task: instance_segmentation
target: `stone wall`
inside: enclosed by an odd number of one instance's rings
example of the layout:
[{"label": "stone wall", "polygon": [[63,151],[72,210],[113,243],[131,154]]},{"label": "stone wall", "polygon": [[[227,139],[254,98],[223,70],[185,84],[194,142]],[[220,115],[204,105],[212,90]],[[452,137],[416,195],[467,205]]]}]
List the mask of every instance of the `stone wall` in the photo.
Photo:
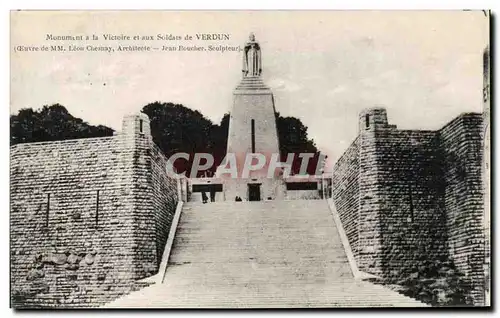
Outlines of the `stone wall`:
[{"label": "stone wall", "polygon": [[166,174],[166,168],[167,160],[159,148],[153,143],[151,159],[151,168],[153,208],[155,217],[156,237],[157,247],[156,245],[157,260],[161,261],[163,253],[175,212],[177,203],[179,201],[177,189],[177,181]]},{"label": "stone wall", "polygon": [[484,219],[487,236],[485,238],[485,256],[486,260],[485,269],[486,290],[485,297],[485,304],[489,305],[491,302],[490,296],[491,282],[490,278],[491,264],[490,246],[491,232],[490,218],[491,210],[490,200],[491,196],[491,151],[490,153],[491,145],[491,137],[490,120],[491,116],[490,103],[490,53],[489,46],[484,49],[483,57],[483,131],[484,135],[483,140],[483,177],[484,199]]},{"label": "stone wall", "polygon": [[335,204],[351,247],[353,253],[356,259],[358,256],[358,244],[359,240],[358,236],[359,224],[359,202],[360,198],[359,191],[359,138],[356,138],[355,140],[337,162],[333,170],[332,181],[332,197]]},{"label": "stone wall", "polygon": [[377,135],[381,130],[392,129],[388,124],[387,115],[385,109],[381,108],[374,108],[363,111],[359,117],[359,186],[359,210],[358,233],[358,245],[357,256],[358,268],[362,271],[377,275],[382,275],[381,241],[381,229],[379,212],[382,204],[380,191],[381,191],[377,142]]},{"label": "stone wall", "polygon": [[427,260],[446,259],[446,221],[443,202],[444,188],[438,134],[433,131],[417,131],[390,129],[378,131],[376,140],[378,171],[378,199],[380,203],[378,211],[380,245],[379,252],[380,268],[376,273],[388,280],[398,279],[407,274],[419,264],[424,264]]},{"label": "stone wall", "polygon": [[149,128],[148,116],[132,116],[124,120],[123,134],[119,136],[51,142],[20,144],[11,147],[11,285],[12,305],[17,308],[48,307],[84,307],[100,305],[144,285],[136,281],[157,272],[166,236],[162,237],[162,233],[168,233],[169,218],[174,212],[177,199],[174,183],[163,175],[158,167],[158,155],[151,159],[152,142],[148,131],[137,132],[139,125]]},{"label": "stone wall", "polygon": [[455,264],[462,272],[466,274],[474,289],[473,297],[476,304],[484,301],[483,289],[485,278],[483,266],[486,252],[485,243],[484,201],[481,175],[482,171],[483,149],[481,140],[482,118],[480,114],[471,113],[460,116],[441,129],[440,134],[443,147],[445,164],[444,179],[446,183],[446,189],[444,195],[449,240],[448,242],[449,252]]},{"label": "stone wall", "polygon": [[483,303],[485,247],[484,226],[484,200],[481,180],[482,158],[481,134],[482,118],[481,114],[463,114],[438,131],[399,130],[388,122],[385,109],[376,108],[363,111],[360,115],[359,135],[335,165],[332,179],[333,199],[348,237],[360,270],[379,276],[388,281],[394,281],[406,275],[414,268],[431,261],[451,259],[461,272],[465,274],[475,289],[472,295],[476,304]]}]

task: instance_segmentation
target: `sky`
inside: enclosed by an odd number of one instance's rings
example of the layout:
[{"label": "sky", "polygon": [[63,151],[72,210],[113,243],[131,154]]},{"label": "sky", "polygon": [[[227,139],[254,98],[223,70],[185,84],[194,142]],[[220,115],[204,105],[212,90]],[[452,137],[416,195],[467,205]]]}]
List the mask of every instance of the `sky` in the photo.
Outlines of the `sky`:
[{"label": "sky", "polygon": [[[237,52],[50,52],[14,52],[16,46],[71,45],[114,46],[121,43],[102,40],[102,34],[127,35],[193,35],[204,33],[223,33],[229,35],[229,40],[208,43],[203,41],[127,41],[120,44],[151,45],[243,45],[252,31],[262,48],[263,78],[275,95],[276,109],[284,116],[293,116],[302,120],[320,150],[329,156],[329,166],[336,161],[357,135],[359,111],[372,107],[386,107],[389,121],[402,129],[438,129],[463,112],[482,112],[482,54],[489,37],[488,21],[482,11],[289,11],[191,12],[133,11],[117,12],[93,11],[19,12],[11,14],[11,114],[28,107],[36,108],[57,103],[64,105],[70,113],[92,124],[103,124],[120,131],[123,115],[139,111],[144,105],[155,101],[181,103],[190,108],[198,110],[216,124],[231,107],[233,90],[241,79],[241,53]],[[76,35],[97,34],[101,40],[91,42],[47,41],[46,35]]]}]

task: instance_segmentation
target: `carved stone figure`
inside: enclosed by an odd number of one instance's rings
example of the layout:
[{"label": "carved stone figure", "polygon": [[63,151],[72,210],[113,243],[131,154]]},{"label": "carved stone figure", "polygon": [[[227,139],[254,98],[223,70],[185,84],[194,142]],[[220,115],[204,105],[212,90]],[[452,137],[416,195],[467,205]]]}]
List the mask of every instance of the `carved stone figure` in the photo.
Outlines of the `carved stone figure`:
[{"label": "carved stone figure", "polygon": [[243,59],[243,66],[242,70],[243,74],[243,77],[250,76],[260,76],[262,72],[261,51],[259,43],[255,40],[255,36],[252,32],[249,37],[249,41],[245,44],[244,48]]}]

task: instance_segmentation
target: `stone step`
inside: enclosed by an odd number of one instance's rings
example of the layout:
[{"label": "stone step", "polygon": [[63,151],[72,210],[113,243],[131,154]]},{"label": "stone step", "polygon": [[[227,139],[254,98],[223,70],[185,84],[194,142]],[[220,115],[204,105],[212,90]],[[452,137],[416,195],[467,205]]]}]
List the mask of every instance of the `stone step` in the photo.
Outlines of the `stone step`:
[{"label": "stone step", "polygon": [[[189,247],[187,246],[198,247],[203,249],[212,248],[216,249],[222,247],[229,249],[231,248],[238,249],[238,248],[245,249],[252,249],[259,248],[268,250],[273,249],[283,249],[295,251],[299,251],[306,247],[308,248],[325,249],[332,249],[339,253],[342,253],[341,249],[343,248],[341,244],[331,245],[326,242],[321,241],[298,244],[294,244],[275,242],[266,244],[266,248],[262,247],[262,241],[249,241],[243,238],[232,240],[228,237],[217,238],[216,240],[205,241],[201,238],[195,240],[187,236],[185,240],[178,240],[173,246],[177,248]],[[313,255],[315,251],[304,251],[305,254],[312,253]]]},{"label": "stone step", "polygon": [[308,206],[325,206],[328,204],[323,200],[307,200],[309,202],[304,202],[305,200],[291,200],[287,201],[269,201],[237,202],[230,201],[212,202],[207,203],[203,204],[202,202],[186,202],[185,205],[186,207],[190,207],[194,206],[204,208],[222,207],[227,206],[238,207],[245,210],[263,206],[270,207],[283,207],[290,208]]},{"label": "stone step", "polygon": [[232,284],[232,285],[261,284],[283,284],[293,282],[312,283],[316,283],[328,281],[335,281],[352,278],[352,273],[349,271],[345,271],[343,266],[332,266],[332,263],[322,263],[311,261],[305,261],[300,264],[287,263],[281,262],[272,263],[240,262],[235,262],[229,263],[202,263],[173,265],[168,268],[165,283],[172,285],[180,285],[201,284],[214,286]]},{"label": "stone step", "polygon": [[146,307],[155,308],[302,308],[313,307],[317,308],[326,307],[425,307],[426,305],[385,288],[368,283],[347,280],[339,280],[332,284],[292,284],[288,283],[278,284],[265,284],[225,285],[216,286],[199,284],[195,285],[186,285],[176,288],[168,283],[154,285],[128,295],[108,305],[109,308],[125,307],[130,308],[142,308]]},{"label": "stone step", "polygon": [[[275,257],[263,255],[228,254],[217,257],[217,254],[201,253],[203,254],[175,254],[171,255],[171,259],[169,261],[169,266],[172,264],[197,264],[220,263],[225,263],[229,262],[238,263],[250,260],[255,260],[255,264],[273,264],[277,265],[282,264],[292,264],[291,267],[299,267],[308,264],[308,266],[313,266],[317,264],[328,264],[328,266],[341,266],[345,268],[345,272],[351,272],[347,260],[341,257],[334,257],[327,259],[316,257],[309,257],[309,258],[291,255],[289,256]],[[294,262],[300,263],[296,265],[293,265]],[[204,260],[200,260],[202,256]]]},{"label": "stone step", "polygon": [[220,202],[205,204],[197,202],[184,204],[165,274],[163,284],[156,284],[112,302],[108,307],[142,308],[146,307],[161,308],[294,308],[317,307],[408,307],[425,306],[421,303],[383,287],[354,279],[342,242],[326,202],[321,200],[298,201]]},{"label": "stone step", "polygon": [[255,211],[245,214],[238,214],[239,211],[213,211],[205,213],[191,213],[187,211],[187,213],[183,215],[181,220],[205,221],[211,221],[217,224],[220,222],[237,223],[241,221],[251,221],[261,223],[267,223],[271,226],[276,225],[275,223],[270,223],[266,221],[273,221],[278,222],[277,224],[293,224],[293,222],[299,222],[319,224],[326,219],[331,219],[331,215],[323,215],[319,213],[312,215],[301,212],[289,211],[286,213],[269,213],[269,211],[263,212],[259,211]]},{"label": "stone step", "polygon": [[263,205],[274,206],[284,206],[288,207],[299,206],[307,206],[319,204],[321,205],[325,205],[327,204],[324,200],[318,199],[316,200],[282,200],[260,201],[249,201],[241,202],[231,201],[227,201],[211,202],[204,204],[201,202],[185,202],[186,206],[222,206],[227,205],[240,206],[243,208],[251,208],[255,206]]},{"label": "stone step", "polygon": [[[318,228],[313,225],[303,224],[304,229],[296,230],[292,227],[275,227],[260,225],[249,226],[242,224],[237,225],[232,228],[227,227],[234,225],[230,223],[225,223],[222,225],[215,225],[211,227],[208,223],[202,223],[180,222],[178,230],[179,234],[184,233],[197,234],[204,235],[213,233],[222,235],[226,233],[233,234],[231,233],[236,233],[243,231],[248,234],[254,233],[265,236],[275,234],[280,234],[287,236],[294,234],[301,236],[316,237],[323,237],[334,229],[330,227],[324,227]],[[309,231],[303,231],[309,229],[313,230],[316,228],[318,233],[312,233]],[[218,233],[218,230],[224,230],[229,229],[224,233]]]},{"label": "stone step", "polygon": [[[270,248],[262,249],[259,251],[257,247],[252,249],[224,248],[223,252],[214,248],[202,248],[198,249],[191,246],[186,246],[182,247],[178,247],[186,250],[181,252],[177,251],[172,251],[170,256],[172,263],[175,259],[186,258],[191,258],[193,262],[217,261],[218,256],[221,260],[230,258],[234,258],[248,260],[248,259],[265,260],[294,260],[299,262],[307,260],[313,260],[317,262],[336,260],[341,260],[347,263],[347,259],[344,255],[332,254],[326,256],[320,253],[305,253],[300,250],[289,249],[287,250],[276,248],[274,249]],[[196,258],[197,254],[200,258]]]}]

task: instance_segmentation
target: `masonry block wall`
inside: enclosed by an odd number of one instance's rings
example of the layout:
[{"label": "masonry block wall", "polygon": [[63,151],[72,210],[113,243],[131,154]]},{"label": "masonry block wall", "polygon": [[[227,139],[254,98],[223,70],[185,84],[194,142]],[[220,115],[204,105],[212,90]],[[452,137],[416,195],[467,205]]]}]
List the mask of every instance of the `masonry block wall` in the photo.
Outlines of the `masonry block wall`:
[{"label": "masonry block wall", "polygon": [[358,259],[359,253],[359,239],[358,235],[359,227],[359,202],[360,198],[359,191],[359,175],[360,171],[359,162],[359,137],[355,140],[337,162],[333,171],[332,180],[332,184],[335,185],[332,190],[332,197],[334,201],[345,231],[351,246],[352,251],[356,259]]},{"label": "masonry block wall", "polygon": [[[44,307],[84,307],[100,305],[142,286],[137,280],[155,273],[159,265],[158,251],[166,238],[159,239],[160,234],[165,232],[164,225],[158,225],[158,219],[167,220],[173,209],[172,201],[164,205],[166,196],[175,201],[177,192],[171,188],[175,181],[168,179],[155,168],[151,156],[151,141],[147,131],[137,132],[150,124],[143,116],[132,116],[124,120],[123,134],[112,137],[23,144],[11,146],[11,293],[13,306],[19,308]],[[163,196],[152,190],[159,185],[166,191]]]},{"label": "masonry block wall", "polygon": [[388,123],[386,111],[382,108],[364,110],[359,117],[359,135],[335,165],[333,172],[333,198],[348,237],[360,270],[377,275],[389,281],[394,281],[405,275],[415,266],[425,261],[451,258],[460,269],[470,278],[470,282],[476,281],[477,289],[474,293],[475,303],[482,304],[481,291],[484,285],[483,265],[485,249],[484,245],[483,196],[481,185],[481,170],[482,154],[480,129],[482,124],[480,114],[463,114],[438,131],[399,130]]},{"label": "masonry block wall", "polygon": [[484,202],[482,182],[482,170],[483,150],[481,138],[482,120],[482,114],[468,113],[457,118],[441,129],[440,137],[443,147],[445,167],[444,178],[446,185],[444,196],[449,240],[448,244],[449,252],[455,264],[468,278],[474,289],[473,297],[475,303],[484,303],[485,272],[483,265],[488,252],[485,245],[485,238]]},{"label": "masonry block wall", "polygon": [[379,174],[376,138],[376,134],[379,129],[388,129],[387,116],[385,110],[378,108],[373,108],[360,113],[359,120],[359,177],[358,181],[359,185],[359,197],[358,243],[358,256],[357,258],[358,268],[372,274],[382,275],[381,252],[381,234],[379,214],[382,202],[381,197],[379,192],[381,188]]},{"label": "masonry block wall", "polygon": [[442,169],[439,142],[436,131],[415,131],[391,129],[384,129],[377,132],[376,146],[377,152],[379,187],[378,195],[380,202],[378,214],[380,237],[380,248],[378,257],[381,261],[379,274],[387,280],[396,280],[407,274],[417,266],[429,260],[446,259],[446,217],[443,204],[443,198],[445,187],[442,177]]},{"label": "masonry block wall", "polygon": [[490,160],[491,154],[490,149],[491,137],[490,120],[491,116],[490,111],[490,53],[489,46],[487,46],[484,51],[483,56],[483,135],[483,157],[483,175],[484,201],[484,219],[487,236],[485,238],[485,256],[486,260],[485,269],[485,280],[487,281],[486,285],[485,302],[488,306],[490,303],[490,292],[491,286],[490,273],[491,269],[490,240],[491,227],[490,214],[491,208],[490,204],[491,192],[491,165]]},{"label": "masonry block wall", "polygon": [[166,174],[167,164],[167,159],[158,147],[154,143],[151,149],[151,168],[153,208],[155,218],[156,238],[157,243],[156,247],[157,261],[161,262],[165,246],[175,212],[177,203],[180,199],[178,196],[178,185],[177,180],[171,177]]}]

